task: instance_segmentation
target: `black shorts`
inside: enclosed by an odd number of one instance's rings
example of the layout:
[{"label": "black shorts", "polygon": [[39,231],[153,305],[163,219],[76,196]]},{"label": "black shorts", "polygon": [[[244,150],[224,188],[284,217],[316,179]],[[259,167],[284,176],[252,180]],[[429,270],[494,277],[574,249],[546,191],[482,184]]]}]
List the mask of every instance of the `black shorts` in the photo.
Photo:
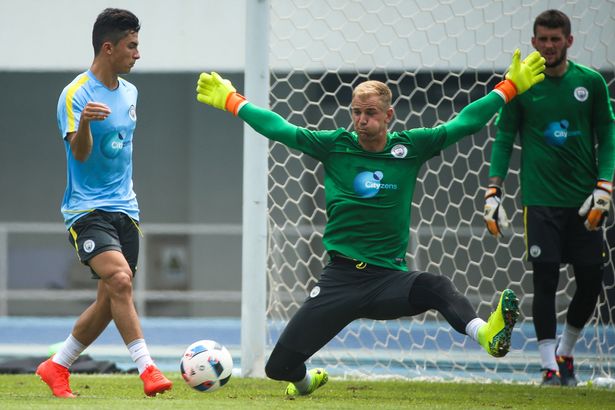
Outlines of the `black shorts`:
[{"label": "black shorts", "polygon": [[531,262],[556,263],[569,263],[579,265],[594,265],[606,262],[606,250],[602,229],[595,231],[588,231],[584,226],[584,219],[578,215],[578,208],[571,208],[532,206],[526,206],[524,210],[526,252],[527,260]]},{"label": "black shorts", "polygon": [[[77,220],[69,229],[69,241],[75,248],[82,263],[89,266],[88,260],[105,251],[114,250],[121,251],[129,265],[134,277],[136,272],[139,252],[139,237],[140,233],[138,222],[121,212],[110,212],[95,210]],[[100,279],[99,275],[90,268],[93,279]]]},{"label": "black shorts", "polygon": [[421,272],[407,272],[376,267],[357,261],[335,256],[324,269],[318,282],[313,288],[304,303],[290,321],[280,337],[279,343],[288,349],[311,356],[329,341],[347,325],[355,319],[364,318],[381,320],[398,318],[415,314],[409,302],[410,290],[416,278]]}]

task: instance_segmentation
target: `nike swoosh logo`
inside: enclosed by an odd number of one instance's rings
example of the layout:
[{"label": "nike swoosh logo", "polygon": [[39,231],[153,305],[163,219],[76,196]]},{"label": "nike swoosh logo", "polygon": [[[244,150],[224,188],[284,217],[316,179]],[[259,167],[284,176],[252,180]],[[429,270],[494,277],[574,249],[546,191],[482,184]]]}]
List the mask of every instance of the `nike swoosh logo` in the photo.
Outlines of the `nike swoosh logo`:
[{"label": "nike swoosh logo", "polygon": [[540,96],[533,96],[532,98],[532,102],[537,102],[542,100],[546,98],[548,96],[542,95],[538,95]]}]

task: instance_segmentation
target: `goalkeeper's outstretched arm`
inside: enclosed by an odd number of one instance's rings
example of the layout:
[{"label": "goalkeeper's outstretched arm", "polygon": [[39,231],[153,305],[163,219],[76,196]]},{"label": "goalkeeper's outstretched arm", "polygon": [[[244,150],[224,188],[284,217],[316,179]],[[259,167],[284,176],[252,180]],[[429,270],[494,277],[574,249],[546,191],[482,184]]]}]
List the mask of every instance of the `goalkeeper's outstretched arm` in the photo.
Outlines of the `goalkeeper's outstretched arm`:
[{"label": "goalkeeper's outstretched arm", "polygon": [[270,139],[281,142],[293,148],[297,146],[296,136],[298,127],[290,123],[276,113],[257,106],[248,102],[245,97],[238,93],[229,80],[223,79],[218,73],[212,72],[211,74],[207,73],[202,73],[199,78],[197,85],[197,100],[203,103],[219,109],[231,112],[233,115],[238,116],[254,129],[258,133]]},{"label": "goalkeeper's outstretched arm", "polygon": [[544,79],[545,59],[536,51],[532,52],[521,62],[520,57],[520,52],[518,48],[514,53],[504,81],[497,84],[492,92],[464,107],[455,118],[443,125],[447,131],[447,138],[444,144],[445,147],[455,143],[465,136],[478,132],[504,104],[512,100],[515,96],[523,93]]}]

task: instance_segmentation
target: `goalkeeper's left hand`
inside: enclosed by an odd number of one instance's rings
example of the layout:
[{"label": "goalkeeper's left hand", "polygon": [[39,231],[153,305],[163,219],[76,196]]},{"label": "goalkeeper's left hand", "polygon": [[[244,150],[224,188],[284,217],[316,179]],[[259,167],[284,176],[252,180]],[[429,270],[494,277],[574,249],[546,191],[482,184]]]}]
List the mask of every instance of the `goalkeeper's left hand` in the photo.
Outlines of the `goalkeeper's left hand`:
[{"label": "goalkeeper's left hand", "polygon": [[607,217],[610,206],[612,191],[612,183],[605,180],[599,180],[597,183],[595,188],[590,196],[585,201],[578,212],[579,216],[586,218],[584,224],[587,230],[592,231],[598,230],[602,225]]},{"label": "goalkeeper's left hand", "polygon": [[505,80],[497,84],[495,88],[505,100],[507,103],[517,95],[523,93],[536,84],[544,80],[545,59],[541,56],[539,52],[535,51],[531,53],[521,62],[520,59],[520,50],[516,49],[513,55],[511,64],[509,67],[505,76]]},{"label": "goalkeeper's left hand", "polygon": [[247,102],[245,98],[236,92],[236,90],[230,81],[221,77],[217,72],[210,73],[201,73],[197,85],[197,100],[203,103],[219,109],[229,111],[236,115],[241,107]]}]

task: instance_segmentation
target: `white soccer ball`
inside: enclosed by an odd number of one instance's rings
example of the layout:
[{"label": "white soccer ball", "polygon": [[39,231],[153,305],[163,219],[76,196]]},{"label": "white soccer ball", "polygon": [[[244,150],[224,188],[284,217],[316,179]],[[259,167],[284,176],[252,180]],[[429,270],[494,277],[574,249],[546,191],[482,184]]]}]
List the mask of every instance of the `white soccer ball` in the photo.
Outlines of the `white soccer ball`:
[{"label": "white soccer ball", "polygon": [[211,392],[225,385],[229,380],[231,376],[233,367],[233,360],[229,351],[222,345],[212,340],[200,340],[190,345],[185,351],[180,363],[180,370],[183,378],[189,386],[199,391]]}]

